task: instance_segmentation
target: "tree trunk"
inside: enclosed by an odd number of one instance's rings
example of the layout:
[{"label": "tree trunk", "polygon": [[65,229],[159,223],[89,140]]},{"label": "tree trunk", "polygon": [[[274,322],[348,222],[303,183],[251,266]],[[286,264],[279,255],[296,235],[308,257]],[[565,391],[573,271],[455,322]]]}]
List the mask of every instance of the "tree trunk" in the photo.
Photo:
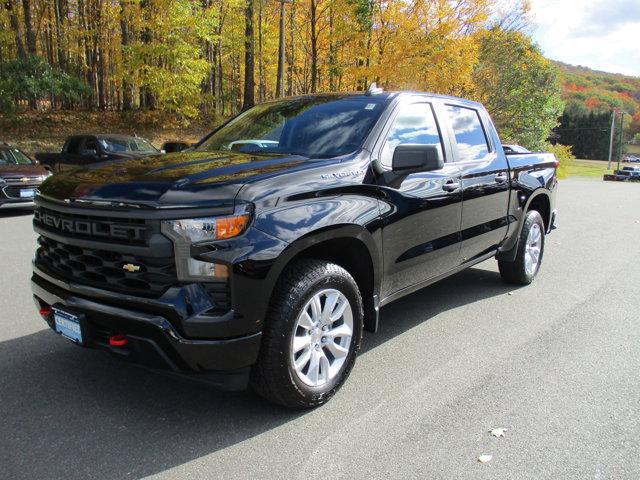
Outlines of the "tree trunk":
[{"label": "tree trunk", "polygon": [[36,34],[33,26],[31,4],[30,0],[23,0],[23,12],[25,28],[26,31],[27,49],[30,54],[37,55]]},{"label": "tree trunk", "polygon": [[244,111],[254,106],[255,101],[254,57],[254,24],[253,17],[254,9],[253,0],[246,0],[245,15],[245,70],[244,95],[242,109]]},{"label": "tree trunk", "polygon": [[21,59],[25,59],[27,55],[25,47],[21,37],[23,37],[18,17],[15,11],[15,5],[13,4],[13,0],[6,0],[4,3],[5,8],[8,13],[10,24],[13,31],[14,31],[14,35],[18,57]]},{"label": "tree trunk", "polygon": [[295,61],[295,44],[294,40],[295,26],[295,15],[297,3],[292,3],[290,10],[290,48],[289,63],[288,84],[287,95],[291,97],[294,93],[294,83]]},{"label": "tree trunk", "polygon": [[[128,11],[125,5],[129,2],[122,0],[120,2],[120,16],[121,38],[121,45],[125,51],[130,43],[130,29],[128,15]],[[122,81],[122,109],[129,112],[133,107],[133,94],[131,85],[125,76]]]},{"label": "tree trunk", "polygon": [[258,29],[259,33],[258,38],[258,54],[259,58],[258,63],[258,67],[259,85],[258,92],[259,101],[262,102],[265,100],[266,94],[266,84],[264,74],[263,51],[263,0],[258,0],[258,8],[259,12],[258,19]]},{"label": "tree trunk", "polygon": [[317,89],[318,75],[318,53],[317,40],[318,42],[317,33],[317,0],[311,0],[310,4],[311,12],[311,93],[316,93]]},{"label": "tree trunk", "polygon": [[333,0],[331,1],[329,12],[329,43],[330,41],[329,50],[329,87],[330,91],[336,91],[336,77],[338,72],[337,63],[337,52],[336,45],[334,37],[334,6]]},{"label": "tree trunk", "polygon": [[216,96],[216,113],[220,115],[224,116],[225,112],[224,107],[223,77],[222,47],[222,41],[220,36],[218,42],[218,49],[217,47],[218,57],[217,74],[218,78],[217,85],[218,90]]},{"label": "tree trunk", "polygon": [[279,38],[278,65],[276,87],[276,97],[284,97],[284,72],[285,40],[285,4],[284,0],[280,0],[280,15]]},{"label": "tree trunk", "polygon": [[65,42],[62,32],[67,16],[67,9],[65,4],[63,7],[63,0],[55,0],[54,4],[55,24],[58,64],[62,70],[67,71],[67,54]]}]

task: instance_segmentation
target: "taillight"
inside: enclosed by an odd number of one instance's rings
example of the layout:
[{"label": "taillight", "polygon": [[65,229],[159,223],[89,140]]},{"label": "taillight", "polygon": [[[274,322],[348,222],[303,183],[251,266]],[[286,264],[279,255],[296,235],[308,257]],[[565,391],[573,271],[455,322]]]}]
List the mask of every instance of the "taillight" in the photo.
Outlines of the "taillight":
[{"label": "taillight", "polygon": [[51,306],[44,306],[39,309],[39,311],[40,315],[46,319],[47,318],[51,316],[53,312]]}]

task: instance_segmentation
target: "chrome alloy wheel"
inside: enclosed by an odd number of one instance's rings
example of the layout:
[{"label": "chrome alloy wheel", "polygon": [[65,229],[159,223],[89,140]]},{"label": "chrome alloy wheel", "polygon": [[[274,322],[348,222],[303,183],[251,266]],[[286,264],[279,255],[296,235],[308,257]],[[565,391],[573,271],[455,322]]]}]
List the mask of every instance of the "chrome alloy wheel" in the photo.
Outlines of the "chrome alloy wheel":
[{"label": "chrome alloy wheel", "polygon": [[306,304],[299,315],[295,324],[291,345],[291,359],[294,371],[300,380],[307,385],[314,387],[322,386],[336,377],[347,358],[350,349],[353,332],[353,314],[351,306],[346,296],[338,290],[332,289],[326,289],[316,293]]},{"label": "chrome alloy wheel", "polygon": [[526,273],[530,276],[534,275],[537,271],[540,260],[542,245],[542,232],[538,223],[534,223],[531,228],[527,237],[525,252],[525,267]]}]

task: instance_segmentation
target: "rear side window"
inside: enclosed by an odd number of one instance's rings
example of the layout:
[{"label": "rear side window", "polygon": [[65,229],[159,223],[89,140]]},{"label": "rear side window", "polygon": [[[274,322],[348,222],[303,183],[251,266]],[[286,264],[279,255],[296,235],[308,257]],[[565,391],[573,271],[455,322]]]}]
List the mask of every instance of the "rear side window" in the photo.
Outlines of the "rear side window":
[{"label": "rear side window", "polygon": [[81,137],[74,137],[70,138],[67,144],[66,151],[67,153],[74,154],[78,154],[80,150],[82,139]]},{"label": "rear side window", "polygon": [[84,145],[84,150],[93,150],[98,151],[98,147],[97,140],[94,138],[87,138]]},{"label": "rear side window", "polygon": [[489,152],[489,148],[487,140],[478,112],[473,109],[450,105],[446,105],[446,109],[450,119],[454,133],[458,149],[459,161],[467,161],[482,160]]},{"label": "rear side window", "polygon": [[386,167],[390,168],[392,164],[393,154],[396,147],[401,144],[428,145],[436,146],[444,158],[441,138],[432,108],[430,103],[416,103],[402,107],[400,112],[393,122],[382,149],[380,162]]}]

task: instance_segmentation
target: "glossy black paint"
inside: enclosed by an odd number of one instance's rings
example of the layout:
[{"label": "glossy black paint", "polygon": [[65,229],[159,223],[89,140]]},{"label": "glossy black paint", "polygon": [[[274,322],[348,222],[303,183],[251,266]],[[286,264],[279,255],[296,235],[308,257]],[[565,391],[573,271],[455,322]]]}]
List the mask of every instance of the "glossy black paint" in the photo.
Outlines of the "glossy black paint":
[{"label": "glossy black paint", "polygon": [[[208,313],[213,306],[202,284],[179,284],[157,299],[142,299],[58,281],[34,264],[34,294],[41,300],[84,305],[89,312],[95,303],[128,310],[124,318],[140,312],[140,321],[161,322],[186,342],[224,342],[259,335],[268,311],[270,299],[283,270],[300,256],[311,255],[333,260],[350,267],[364,294],[367,328],[376,330],[378,307],[496,254],[507,260],[514,253],[525,212],[532,205],[543,208],[548,231],[555,211],[556,163],[552,154],[505,155],[494,127],[482,106],[466,100],[416,93],[384,94],[385,110],[360,149],[352,154],[330,159],[309,159],[297,156],[227,152],[186,152],[97,165],[52,177],[43,184],[37,205],[61,212],[83,212],[101,216],[122,216],[152,220],[230,214],[239,203],[252,205],[253,217],[250,228],[239,237],[192,248],[191,255],[200,260],[227,265],[230,269],[231,311]],[[415,102],[432,104],[442,139],[443,168],[426,172],[400,173],[378,161],[386,135],[399,111]],[[479,161],[460,162],[456,142],[444,110],[447,104],[461,105],[478,111],[490,145],[490,153]],[[243,368],[257,360],[257,351],[251,343],[241,361],[226,362],[223,369],[207,364],[213,370]],[[108,244],[99,240],[67,239],[108,249],[139,249],[147,255],[154,247],[134,247]],[[183,362],[181,370],[193,371],[192,365]],[[182,347],[177,354],[189,356],[188,348]],[[174,346],[168,348],[171,355],[176,355]]]}]

